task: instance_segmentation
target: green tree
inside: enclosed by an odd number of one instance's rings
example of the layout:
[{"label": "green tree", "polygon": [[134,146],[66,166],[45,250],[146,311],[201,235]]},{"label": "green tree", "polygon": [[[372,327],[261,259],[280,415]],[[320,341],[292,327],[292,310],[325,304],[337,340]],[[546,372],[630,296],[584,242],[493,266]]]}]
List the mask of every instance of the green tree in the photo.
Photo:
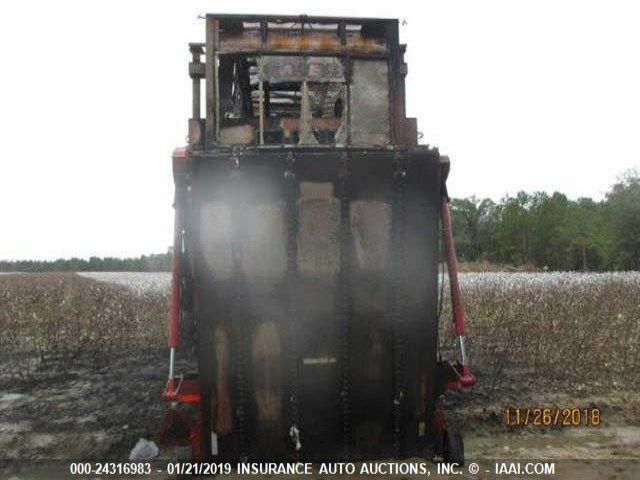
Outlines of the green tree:
[{"label": "green tree", "polygon": [[574,252],[574,261],[571,269],[584,271],[605,269],[608,265],[612,246],[612,233],[604,202],[596,202],[589,198],[579,198],[572,206],[572,213],[577,225],[577,234],[572,240],[571,246]]},{"label": "green tree", "polygon": [[487,260],[494,260],[495,238],[495,233],[497,221],[497,213],[496,204],[490,199],[479,200],[474,196],[468,198],[452,200],[452,225],[455,236],[456,250],[461,259],[470,261]]},{"label": "green tree", "polygon": [[469,261],[473,261],[477,260],[479,255],[478,246],[478,233],[479,215],[475,197],[460,199],[452,199],[451,203],[452,219],[452,226],[455,237],[456,251],[461,260]]},{"label": "green tree", "polygon": [[607,212],[613,235],[613,250],[610,260],[610,266],[617,269],[640,269],[640,173],[636,171],[630,171],[625,174],[621,181],[615,184],[607,196]]},{"label": "green tree", "polygon": [[504,197],[499,207],[499,221],[496,227],[496,257],[500,262],[515,264],[522,264],[530,262],[531,234],[531,220],[528,209],[529,209],[532,197],[525,192],[521,191],[514,197]]},{"label": "green tree", "polygon": [[555,192],[550,196],[545,193],[538,193],[533,196],[531,203],[530,211],[532,230],[532,239],[531,243],[532,259],[536,265],[546,267],[552,270],[565,270],[572,269],[574,263],[574,243],[579,237],[579,228],[572,204],[564,194]]}]

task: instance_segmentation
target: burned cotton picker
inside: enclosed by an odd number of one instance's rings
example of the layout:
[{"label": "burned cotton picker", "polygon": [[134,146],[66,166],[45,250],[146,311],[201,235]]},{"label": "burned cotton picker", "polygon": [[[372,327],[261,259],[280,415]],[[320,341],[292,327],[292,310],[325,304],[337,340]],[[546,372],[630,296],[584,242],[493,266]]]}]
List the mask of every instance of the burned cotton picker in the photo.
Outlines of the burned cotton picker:
[{"label": "burned cotton picker", "polygon": [[[474,384],[464,354],[462,306],[458,292],[448,202],[445,185],[450,163],[434,148],[417,144],[416,120],[405,116],[404,78],[407,71],[396,20],[262,16],[207,15],[205,44],[190,44],[193,59],[188,68],[193,82],[193,115],[189,122],[189,146],[175,150],[172,162],[176,189],[174,255],[170,323],[170,376],[164,398],[172,405],[162,429],[164,440],[190,445],[194,458],[226,460],[324,460],[423,457],[462,461],[461,437],[447,430],[438,400],[446,389]],[[455,364],[441,360],[438,350],[438,266],[441,231],[449,265],[460,356]],[[198,371],[192,375],[176,375],[174,359],[178,342],[197,347]],[[206,116],[201,118],[201,83],[205,84]]]}]

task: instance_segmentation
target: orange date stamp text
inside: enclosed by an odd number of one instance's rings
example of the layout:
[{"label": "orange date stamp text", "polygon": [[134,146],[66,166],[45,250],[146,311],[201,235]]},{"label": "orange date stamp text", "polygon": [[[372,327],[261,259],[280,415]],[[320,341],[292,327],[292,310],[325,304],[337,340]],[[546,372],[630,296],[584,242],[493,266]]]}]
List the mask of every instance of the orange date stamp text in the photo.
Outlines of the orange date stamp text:
[{"label": "orange date stamp text", "polygon": [[587,408],[571,407],[567,408],[549,407],[519,407],[507,406],[504,411],[504,422],[507,427],[564,427],[568,428],[579,427],[599,427],[601,420],[601,413],[599,408]]}]

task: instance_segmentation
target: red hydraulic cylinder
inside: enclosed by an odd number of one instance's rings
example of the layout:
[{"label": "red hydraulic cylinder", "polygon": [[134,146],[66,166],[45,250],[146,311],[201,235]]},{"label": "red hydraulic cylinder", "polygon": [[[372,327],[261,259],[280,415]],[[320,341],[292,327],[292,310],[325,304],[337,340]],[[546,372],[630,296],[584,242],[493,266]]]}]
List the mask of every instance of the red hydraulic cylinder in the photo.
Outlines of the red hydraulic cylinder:
[{"label": "red hydraulic cylinder", "polygon": [[464,311],[461,293],[458,280],[458,269],[457,258],[452,229],[450,206],[448,197],[445,194],[442,199],[441,216],[443,224],[443,238],[447,255],[447,262],[453,313],[453,320],[455,333],[458,338],[461,357],[461,370],[457,383],[461,386],[470,386],[474,385],[476,381],[475,377],[471,373],[467,362],[464,339],[465,329]]},{"label": "red hydraulic cylinder", "polygon": [[441,214],[443,225],[443,234],[447,255],[447,262],[453,311],[453,319],[456,336],[464,335],[464,311],[461,294],[458,281],[457,258],[452,230],[449,200],[445,196],[442,201]]},{"label": "red hydraulic cylinder", "polygon": [[174,236],[172,262],[172,273],[168,325],[168,345],[170,349],[169,374],[165,395],[171,396],[175,394],[174,374],[175,352],[179,342],[180,317],[181,299],[181,287],[180,283],[182,248],[182,234],[183,224],[182,219],[183,199],[181,193],[182,184],[185,176],[187,161],[187,152],[185,147],[175,149],[172,156],[173,170],[176,187],[176,192],[174,206],[175,211],[174,216]]},{"label": "red hydraulic cylinder", "polygon": [[174,232],[174,236],[172,262],[172,270],[168,326],[168,346],[171,348],[177,348],[179,341],[180,301],[180,281],[179,276],[181,265],[180,266],[181,248],[181,241],[182,237],[181,232],[182,228],[180,210],[179,206],[175,204]]},{"label": "red hydraulic cylinder", "polygon": [[182,218],[183,200],[179,191],[179,185],[183,182],[178,180],[184,177],[187,164],[187,152],[185,147],[175,149],[172,155],[173,172],[176,179],[176,192],[174,204],[174,234],[172,264],[172,272],[168,326],[168,346],[172,349],[178,348],[179,340],[180,306],[181,287],[180,282],[182,242],[182,233],[183,225]]}]

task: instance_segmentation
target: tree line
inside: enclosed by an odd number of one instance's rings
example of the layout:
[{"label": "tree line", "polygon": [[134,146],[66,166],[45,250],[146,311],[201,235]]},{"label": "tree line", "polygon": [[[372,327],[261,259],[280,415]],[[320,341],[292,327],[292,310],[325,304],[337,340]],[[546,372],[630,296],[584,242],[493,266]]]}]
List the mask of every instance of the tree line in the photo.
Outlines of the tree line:
[{"label": "tree line", "polygon": [[589,198],[569,199],[564,194],[556,192],[550,195],[543,192],[528,193],[520,192],[514,196],[506,196],[498,203],[488,199],[469,198],[452,200],[452,219],[458,255],[460,259],[468,261],[484,261],[514,265],[533,265],[541,269],[598,271],[603,270],[640,270],[640,173],[630,172],[615,184],[601,201],[595,201]]},{"label": "tree line", "polygon": [[171,267],[171,250],[166,253],[160,254],[143,255],[139,257],[131,258],[98,257],[92,256],[88,260],[79,258],[61,259],[50,261],[25,260],[15,261],[0,261],[0,272],[35,272],[68,271],[74,272],[81,271],[140,271],[145,272],[166,271],[170,271]]}]

